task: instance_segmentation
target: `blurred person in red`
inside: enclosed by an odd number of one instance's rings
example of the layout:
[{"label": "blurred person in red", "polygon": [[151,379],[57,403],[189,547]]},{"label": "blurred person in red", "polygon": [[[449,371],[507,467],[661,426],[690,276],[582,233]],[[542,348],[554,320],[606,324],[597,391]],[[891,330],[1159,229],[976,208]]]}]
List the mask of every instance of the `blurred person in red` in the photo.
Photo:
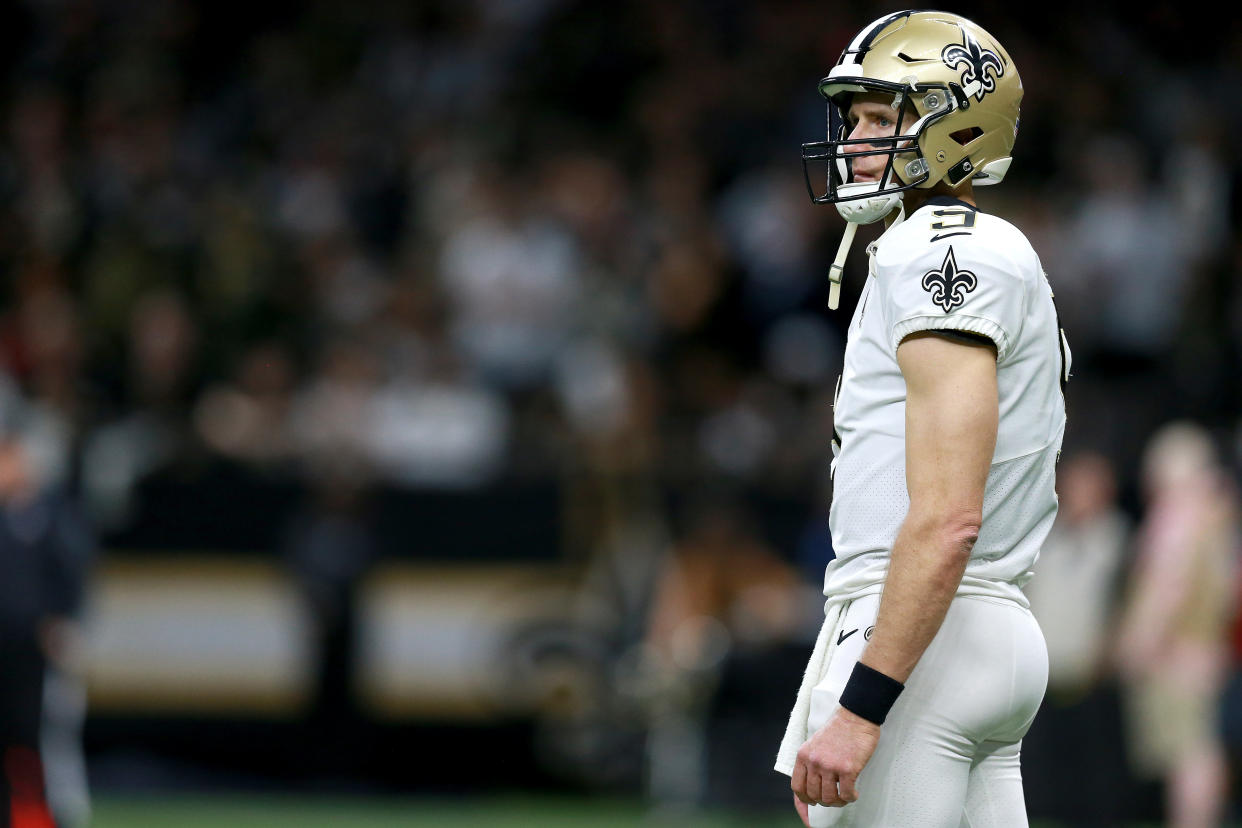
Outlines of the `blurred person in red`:
[{"label": "blurred person in red", "polygon": [[[50,828],[54,823],[50,802],[67,802],[49,794],[42,745],[49,723],[57,736],[69,735],[71,744],[78,738],[81,719],[61,704],[64,694],[52,698],[54,704],[45,706],[45,681],[50,677],[73,677],[79,672],[80,634],[78,619],[85,593],[87,569],[95,551],[92,533],[70,497],[43,481],[38,460],[42,452],[33,444],[20,397],[10,394],[0,401],[0,665],[0,763],[0,824],[18,828]],[[55,815],[60,826],[85,824],[83,784],[76,784],[65,813]],[[57,756],[81,767],[80,746]]]},{"label": "blurred person in red", "polygon": [[1219,825],[1226,803],[1227,769],[1217,714],[1228,663],[1230,626],[1234,618],[1239,509],[1238,495],[1206,430],[1193,422],[1181,421],[1165,425],[1150,438],[1143,456],[1142,479],[1147,508],[1137,533],[1136,551],[1118,637],[1116,657],[1123,684],[1131,756],[1138,775],[1163,783],[1167,824],[1181,828]]},{"label": "blurred person in red", "polygon": [[[1119,824],[1128,791],[1122,751],[1123,734],[1117,690],[1109,653],[1120,604],[1121,586],[1130,547],[1131,519],[1119,504],[1117,475],[1112,460],[1097,450],[1084,449],[1066,455],[1058,473],[1059,513],[1040,554],[1038,574],[1023,588],[1047,641],[1049,657],[1049,687],[1037,718],[1023,741],[1022,772],[1030,812],[1076,826],[1109,826]],[[1074,751],[1063,750],[1070,742],[1078,745]]]}]

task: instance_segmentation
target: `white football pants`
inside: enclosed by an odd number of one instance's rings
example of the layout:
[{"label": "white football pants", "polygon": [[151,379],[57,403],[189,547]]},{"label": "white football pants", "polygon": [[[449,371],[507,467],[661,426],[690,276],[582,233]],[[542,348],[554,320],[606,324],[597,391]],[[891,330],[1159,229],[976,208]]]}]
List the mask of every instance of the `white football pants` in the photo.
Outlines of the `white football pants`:
[{"label": "white football pants", "polygon": [[[1048,661],[1045,639],[1031,612],[1012,602],[977,597],[956,597],[940,630],[920,660],[883,725],[877,749],[857,780],[858,800],[844,808],[810,807],[812,828],[1021,828],[1028,826],[1020,770],[1020,746],[1042,700],[1047,685]],[[808,735],[817,731],[837,708],[837,700],[868,640],[879,607],[880,595],[858,598],[846,607],[832,642],[837,645],[812,693]]]}]

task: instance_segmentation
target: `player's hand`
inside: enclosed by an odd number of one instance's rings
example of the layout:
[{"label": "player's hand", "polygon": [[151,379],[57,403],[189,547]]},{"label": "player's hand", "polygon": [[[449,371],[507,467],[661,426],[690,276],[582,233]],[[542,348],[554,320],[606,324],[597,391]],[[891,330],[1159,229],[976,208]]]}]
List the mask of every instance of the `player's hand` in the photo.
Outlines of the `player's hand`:
[{"label": "player's hand", "polygon": [[838,708],[825,725],[803,744],[798,753],[793,775],[791,787],[797,799],[806,804],[818,804],[830,807],[842,807],[858,799],[856,784],[857,777],[873,754],[880,735],[880,727],[843,708]]}]

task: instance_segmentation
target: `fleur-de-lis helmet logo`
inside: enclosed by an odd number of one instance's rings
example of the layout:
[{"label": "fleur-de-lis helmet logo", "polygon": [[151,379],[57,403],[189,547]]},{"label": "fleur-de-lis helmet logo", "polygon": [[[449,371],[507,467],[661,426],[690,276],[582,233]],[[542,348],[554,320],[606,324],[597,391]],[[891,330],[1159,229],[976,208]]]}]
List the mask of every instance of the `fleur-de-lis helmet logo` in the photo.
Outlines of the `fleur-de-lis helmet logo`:
[{"label": "fleur-de-lis helmet logo", "polygon": [[942,53],[942,60],[949,68],[960,69],[963,88],[966,94],[981,102],[985,95],[996,90],[996,79],[1004,75],[1005,69],[1003,61],[996,52],[982,48],[978,42],[970,33],[963,30],[963,43],[946,46]]},{"label": "fleur-de-lis helmet logo", "polygon": [[927,272],[922,279],[922,287],[930,293],[932,301],[947,313],[965,302],[966,295],[977,287],[977,278],[973,272],[958,268],[951,245],[940,269]]}]

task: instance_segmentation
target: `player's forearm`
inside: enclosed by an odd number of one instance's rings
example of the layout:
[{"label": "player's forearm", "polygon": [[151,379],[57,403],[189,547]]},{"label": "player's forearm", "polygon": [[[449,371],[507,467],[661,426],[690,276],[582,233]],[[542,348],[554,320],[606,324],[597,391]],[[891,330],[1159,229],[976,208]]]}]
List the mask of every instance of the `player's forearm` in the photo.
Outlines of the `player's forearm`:
[{"label": "player's forearm", "polygon": [[892,550],[890,566],[873,635],[860,661],[904,684],[939,629],[960,583],[978,531],[978,523],[971,518],[936,516],[921,520],[912,515],[907,517]]},{"label": "player's forearm", "polygon": [[995,447],[998,424],[998,395],[994,352],[987,348],[950,342],[937,337],[916,335],[903,340],[897,354],[907,386],[906,417],[906,474],[910,505],[892,550],[875,630],[861,662],[894,680],[904,683],[940,627],[958,587],[981,526],[984,492]]}]

